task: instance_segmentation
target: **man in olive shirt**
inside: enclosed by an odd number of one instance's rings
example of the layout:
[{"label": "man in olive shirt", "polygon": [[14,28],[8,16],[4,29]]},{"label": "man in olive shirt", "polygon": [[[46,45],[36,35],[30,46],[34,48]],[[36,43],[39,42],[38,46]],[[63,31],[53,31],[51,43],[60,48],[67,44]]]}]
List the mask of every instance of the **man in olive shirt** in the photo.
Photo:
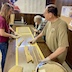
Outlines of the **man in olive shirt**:
[{"label": "man in olive shirt", "polygon": [[47,21],[48,19],[48,21],[42,32],[35,38],[32,40],[32,44],[33,43],[40,37],[44,35],[46,35],[46,43],[49,48],[53,53],[48,56],[48,57],[41,61],[41,62],[45,63],[49,61],[50,60],[55,59],[53,58],[58,58],[59,62],[62,64],[65,60],[67,53],[67,47],[69,46],[68,41],[67,30],[67,26],[66,22],[65,22],[59,18],[58,17],[58,11],[56,6],[52,4],[51,4],[47,6],[44,12],[44,16]]}]

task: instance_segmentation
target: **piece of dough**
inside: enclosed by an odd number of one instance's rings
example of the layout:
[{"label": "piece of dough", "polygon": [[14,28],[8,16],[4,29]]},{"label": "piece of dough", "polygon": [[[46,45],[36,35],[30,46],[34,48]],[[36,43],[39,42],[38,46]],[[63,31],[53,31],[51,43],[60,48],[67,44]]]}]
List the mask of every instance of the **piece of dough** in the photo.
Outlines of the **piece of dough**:
[{"label": "piece of dough", "polygon": [[23,68],[20,66],[14,66],[7,72],[23,72]]},{"label": "piece of dough", "polygon": [[18,44],[18,46],[20,46],[24,40],[25,39],[21,40]]},{"label": "piece of dough", "polygon": [[34,62],[33,58],[30,53],[27,46],[25,46],[25,49],[24,49],[26,57],[27,63],[32,62],[33,63]]}]

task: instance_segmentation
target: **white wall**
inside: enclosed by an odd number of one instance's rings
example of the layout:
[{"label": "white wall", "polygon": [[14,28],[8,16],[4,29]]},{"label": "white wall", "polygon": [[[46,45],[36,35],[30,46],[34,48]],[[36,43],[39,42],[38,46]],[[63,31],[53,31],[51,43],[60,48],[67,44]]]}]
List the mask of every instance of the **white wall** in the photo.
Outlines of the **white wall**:
[{"label": "white wall", "polygon": [[21,13],[26,13],[39,14],[43,14],[44,8],[45,10],[46,0],[17,0],[19,1],[15,2],[15,5],[19,6]]}]

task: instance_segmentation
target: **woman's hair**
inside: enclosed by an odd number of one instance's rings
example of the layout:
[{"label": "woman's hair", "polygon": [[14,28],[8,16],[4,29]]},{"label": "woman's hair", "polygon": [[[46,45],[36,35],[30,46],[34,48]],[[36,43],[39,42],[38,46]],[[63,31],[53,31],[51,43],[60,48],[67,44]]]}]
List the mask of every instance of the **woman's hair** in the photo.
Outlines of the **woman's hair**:
[{"label": "woman's hair", "polygon": [[53,15],[57,17],[58,15],[58,11],[57,7],[53,4],[51,4],[47,6],[48,10],[48,13],[52,13]]},{"label": "woman's hair", "polygon": [[36,15],[34,18],[34,22],[36,22],[36,20],[37,20],[41,21],[42,19],[43,18],[39,15]]},{"label": "woman's hair", "polygon": [[11,8],[13,8],[12,5],[8,4],[10,3],[7,3],[3,4],[3,6],[1,8],[0,14],[3,18],[4,16],[4,20],[5,19],[7,23],[9,23],[10,17],[9,15],[8,17],[8,13]]}]

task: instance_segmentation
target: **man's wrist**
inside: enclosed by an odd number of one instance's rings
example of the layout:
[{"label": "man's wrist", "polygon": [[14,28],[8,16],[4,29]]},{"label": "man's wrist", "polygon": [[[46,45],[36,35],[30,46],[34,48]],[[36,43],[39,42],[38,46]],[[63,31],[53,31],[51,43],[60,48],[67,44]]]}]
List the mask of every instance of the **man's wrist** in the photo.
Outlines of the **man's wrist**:
[{"label": "man's wrist", "polygon": [[15,33],[17,31],[12,31]]},{"label": "man's wrist", "polygon": [[49,61],[51,60],[49,57],[45,58]]}]

